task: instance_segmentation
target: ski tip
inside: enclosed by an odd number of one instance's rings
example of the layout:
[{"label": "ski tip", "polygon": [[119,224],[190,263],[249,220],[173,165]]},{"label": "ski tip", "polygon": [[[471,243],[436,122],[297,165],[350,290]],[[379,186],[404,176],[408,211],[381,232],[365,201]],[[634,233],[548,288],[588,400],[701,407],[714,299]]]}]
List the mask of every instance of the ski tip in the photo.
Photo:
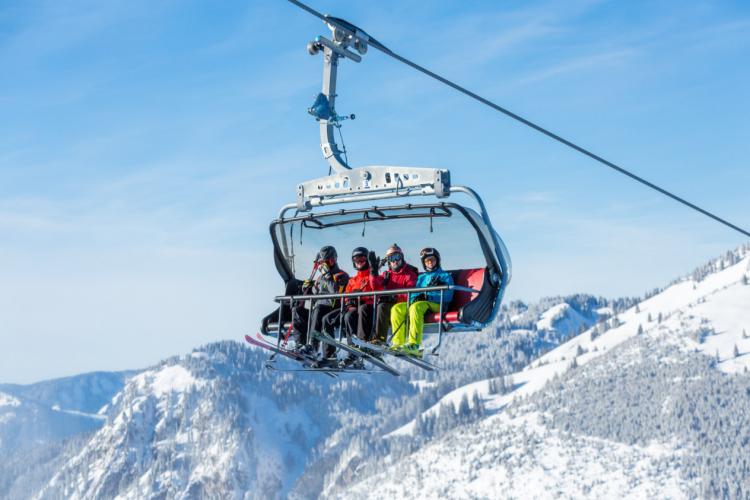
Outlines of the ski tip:
[{"label": "ski tip", "polygon": [[244,337],[247,342],[251,342],[252,341],[252,337],[251,336],[246,334]]}]

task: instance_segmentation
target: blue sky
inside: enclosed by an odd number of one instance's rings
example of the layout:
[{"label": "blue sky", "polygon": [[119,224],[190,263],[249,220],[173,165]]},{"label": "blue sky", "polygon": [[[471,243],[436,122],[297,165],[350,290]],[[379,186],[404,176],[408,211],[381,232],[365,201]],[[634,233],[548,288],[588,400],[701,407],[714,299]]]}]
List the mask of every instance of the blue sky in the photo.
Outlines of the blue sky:
[{"label": "blue sky", "polygon": [[[325,26],[282,0],[259,2],[0,2],[0,243],[0,382],[24,382],[93,370],[137,368],[217,339],[238,339],[255,328],[282,285],[273,268],[267,226],[281,205],[293,200],[295,183],[327,173],[319,151],[316,123],[305,112],[320,87],[321,60],[306,54],[305,44]],[[315,1],[313,7],[352,21],[394,50],[748,228],[750,80],[750,7],[746,2],[608,1],[343,2]],[[453,181],[478,188],[514,258],[514,278],[508,298],[529,299],[579,291],[609,296],[636,295],[663,284],[713,256],[744,242],[742,237],[437,84],[372,50],[360,65],[345,61],[340,68],[338,112],[358,114],[343,130],[353,164],[395,164],[451,168]]]}]

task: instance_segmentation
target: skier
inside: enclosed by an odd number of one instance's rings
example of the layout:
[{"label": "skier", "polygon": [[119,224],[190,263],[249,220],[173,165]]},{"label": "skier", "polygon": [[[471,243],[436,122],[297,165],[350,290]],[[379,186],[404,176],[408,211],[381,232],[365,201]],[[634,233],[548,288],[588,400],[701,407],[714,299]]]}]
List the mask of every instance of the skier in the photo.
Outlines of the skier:
[{"label": "skier", "polygon": [[[395,304],[392,308],[391,317],[391,325],[393,332],[392,349],[401,351],[411,355],[420,356],[420,348],[424,324],[424,317],[427,311],[436,312],[440,311],[440,292],[435,290],[430,292],[415,292],[410,294],[409,301]],[[437,249],[428,247],[421,250],[420,255],[422,264],[425,272],[420,274],[417,279],[416,287],[420,288],[443,285],[454,285],[452,276],[441,268],[441,258]],[[453,297],[453,290],[448,289],[443,292],[443,305],[449,304]],[[408,341],[407,343],[405,322],[408,310],[409,328]]]},{"label": "skier", "polygon": [[[303,355],[310,356],[317,352],[319,341],[315,338],[315,334],[323,330],[324,317],[333,311],[338,311],[339,299],[322,299],[311,301],[310,311],[304,307],[304,300],[295,304],[292,324],[293,336],[295,343],[295,351]],[[332,246],[323,246],[317,254],[313,274],[317,271],[321,272],[315,280],[309,279],[303,282],[301,291],[303,295],[311,295],[335,293],[340,293],[346,288],[350,276],[338,266],[336,249]],[[313,332],[312,344],[307,345],[308,324]]]},{"label": "skier", "polygon": [[[419,269],[405,262],[403,250],[395,243],[386,251],[384,260],[388,267],[382,274],[384,289],[389,290],[411,288],[415,286]],[[395,303],[402,303],[407,301],[407,294],[400,294],[395,296],[391,295],[385,296],[381,296],[378,303],[377,312],[376,336],[371,343],[376,344],[386,344],[388,329],[390,325],[391,309]]]},{"label": "skier", "polygon": [[[383,290],[383,278],[378,273],[380,262],[373,251],[369,251],[364,247],[356,247],[352,253],[352,262],[357,274],[350,279],[345,289],[345,293],[374,291]],[[374,328],[373,308],[374,300],[373,296],[364,296],[357,298],[353,297],[346,300],[343,324],[349,343],[355,334],[363,341],[369,342]],[[361,359],[350,353],[343,362],[343,367],[349,367],[353,365],[358,368],[361,363]]]}]

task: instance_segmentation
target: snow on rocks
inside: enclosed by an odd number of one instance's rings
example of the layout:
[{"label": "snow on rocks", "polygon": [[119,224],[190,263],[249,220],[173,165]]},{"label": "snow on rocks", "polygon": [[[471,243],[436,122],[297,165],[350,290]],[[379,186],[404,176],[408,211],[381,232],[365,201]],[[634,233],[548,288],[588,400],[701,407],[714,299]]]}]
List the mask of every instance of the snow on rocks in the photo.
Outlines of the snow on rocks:
[{"label": "snow on rocks", "polygon": [[577,332],[583,326],[587,324],[586,319],[576,311],[568,304],[564,302],[554,306],[543,313],[540,320],[537,323],[537,330],[560,330],[570,332]]},{"label": "snow on rocks", "polygon": [[21,402],[17,399],[12,396],[5,393],[0,392],[0,407],[15,407],[20,406]]}]

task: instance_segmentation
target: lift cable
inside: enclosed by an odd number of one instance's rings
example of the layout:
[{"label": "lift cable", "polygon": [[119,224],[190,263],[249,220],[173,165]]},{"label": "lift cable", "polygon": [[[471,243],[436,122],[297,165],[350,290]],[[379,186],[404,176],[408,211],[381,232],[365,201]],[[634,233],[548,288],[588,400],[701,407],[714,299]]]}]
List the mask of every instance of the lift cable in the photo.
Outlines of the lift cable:
[{"label": "lift cable", "polygon": [[[644,185],[746,236],[750,237],[750,232],[679,196],[637,175],[566,139],[525,118],[419,65],[392,51],[373,38],[369,38],[368,44],[389,56],[446,85],[491,108],[502,113],[519,122],[551,138]],[[297,0],[287,0],[291,3],[329,24],[337,25],[337,19],[322,14]]]}]

